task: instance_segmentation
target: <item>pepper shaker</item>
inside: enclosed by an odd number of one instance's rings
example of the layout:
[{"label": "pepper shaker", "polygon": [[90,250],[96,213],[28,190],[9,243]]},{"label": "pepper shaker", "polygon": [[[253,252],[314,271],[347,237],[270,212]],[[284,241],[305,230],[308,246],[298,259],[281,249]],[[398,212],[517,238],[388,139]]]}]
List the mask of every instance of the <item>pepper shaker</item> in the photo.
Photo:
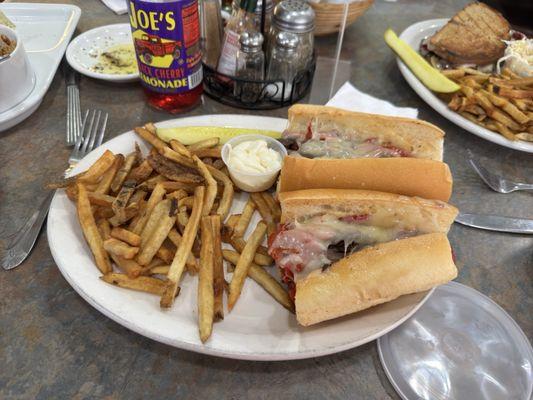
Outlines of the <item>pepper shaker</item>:
[{"label": "pepper shaker", "polygon": [[[251,81],[260,81],[264,79],[264,69],[265,65],[264,54],[262,49],[263,37],[258,31],[247,31],[242,33],[239,39],[240,44],[240,48],[237,54],[236,77]],[[262,84],[258,83],[236,80],[234,88],[234,95],[246,103],[251,103],[256,101],[261,94]]]}]

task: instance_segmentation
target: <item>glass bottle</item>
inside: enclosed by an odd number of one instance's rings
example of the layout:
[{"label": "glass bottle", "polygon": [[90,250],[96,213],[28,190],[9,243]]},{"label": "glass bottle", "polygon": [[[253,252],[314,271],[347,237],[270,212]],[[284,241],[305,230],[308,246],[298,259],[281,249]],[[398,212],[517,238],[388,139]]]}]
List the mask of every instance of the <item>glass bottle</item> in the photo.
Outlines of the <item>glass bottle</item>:
[{"label": "glass bottle", "polygon": [[[203,89],[202,84],[203,75],[202,70],[198,5],[197,0],[130,0],[129,12],[130,22],[140,78],[148,103],[156,108],[173,113],[185,112],[199,103]],[[149,14],[159,16],[158,18],[148,18]]]},{"label": "glass bottle", "polygon": [[221,53],[217,68],[217,71],[223,74],[231,76],[235,76],[237,53],[240,47],[239,40],[240,34],[245,31],[254,31],[254,11],[258,0],[241,0],[240,7],[237,13],[233,13],[228,22],[225,28]]},{"label": "glass bottle", "polygon": [[[264,78],[264,54],[262,50],[263,36],[257,31],[243,32],[240,37],[240,48],[237,55],[236,77],[252,81],[262,81]],[[234,88],[234,92],[235,96],[245,103],[252,103],[258,100],[262,90],[262,83],[236,81]]]},{"label": "glass bottle", "polygon": [[293,81],[298,71],[299,59],[298,51],[299,39],[297,35],[289,32],[279,32],[275,39],[275,46],[273,46],[271,58],[268,65],[267,80],[272,80],[281,81],[274,84],[270,84],[267,90],[273,100],[281,100],[285,101],[290,99],[292,89]]},{"label": "glass bottle", "polygon": [[[272,17],[274,8],[274,0],[265,0],[265,15],[264,32],[261,31],[261,22],[262,14],[263,0],[257,0],[257,4],[255,10],[255,16],[254,21],[256,29],[264,35],[268,34],[270,30]],[[232,5],[232,10],[236,11],[239,7],[239,0],[233,0]]]}]

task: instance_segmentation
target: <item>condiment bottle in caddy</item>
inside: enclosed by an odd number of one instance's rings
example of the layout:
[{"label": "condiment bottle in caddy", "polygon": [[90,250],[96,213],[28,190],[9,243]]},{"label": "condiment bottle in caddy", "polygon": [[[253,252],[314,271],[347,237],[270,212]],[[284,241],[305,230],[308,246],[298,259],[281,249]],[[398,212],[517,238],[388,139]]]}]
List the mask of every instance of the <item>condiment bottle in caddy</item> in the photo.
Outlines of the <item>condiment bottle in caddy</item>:
[{"label": "condiment bottle in caddy", "polygon": [[233,13],[226,26],[224,32],[224,36],[221,53],[217,68],[217,71],[225,75],[234,76],[236,72],[237,54],[240,48],[239,37],[244,32],[252,32],[257,31],[255,24],[255,11],[257,0],[241,0],[239,10]]},{"label": "condiment bottle in caddy", "polygon": [[[243,32],[239,38],[240,46],[237,55],[237,64],[235,77],[252,81],[262,81],[264,77],[265,62],[264,55],[262,48],[263,40],[263,36],[256,30],[251,32]],[[256,101],[261,94],[263,84],[237,80],[234,87],[234,95],[242,101],[246,103],[252,103]]]},{"label": "condiment bottle in caddy", "polygon": [[172,113],[177,113],[186,111],[199,103],[202,92],[202,71],[198,6],[197,0],[129,0],[129,13],[132,32],[141,82],[150,105]]},{"label": "condiment bottle in caddy", "polygon": [[[273,0],[265,0],[265,11],[264,32],[268,33],[270,29],[273,11],[275,5]],[[261,31],[261,21],[263,10],[263,0],[258,0],[255,10],[255,25],[258,30]],[[239,0],[233,0],[232,4],[232,8],[233,12],[238,11],[239,7]]]}]

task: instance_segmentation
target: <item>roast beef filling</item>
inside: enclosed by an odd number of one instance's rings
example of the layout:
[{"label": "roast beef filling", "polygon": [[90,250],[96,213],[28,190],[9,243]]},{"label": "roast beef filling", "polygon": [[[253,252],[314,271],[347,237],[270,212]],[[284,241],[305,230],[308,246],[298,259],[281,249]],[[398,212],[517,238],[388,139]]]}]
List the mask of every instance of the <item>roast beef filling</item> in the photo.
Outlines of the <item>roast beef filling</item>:
[{"label": "roast beef filling", "polygon": [[336,216],[327,214],[312,216],[305,220],[279,226],[277,232],[270,237],[269,244],[269,252],[282,272],[282,278],[285,283],[290,283],[289,287],[293,289],[293,282],[317,269],[324,269],[336,261],[364,248],[364,247],[409,237],[419,234],[418,230],[397,225],[385,227],[376,226],[372,225],[372,217],[368,215],[358,215]]},{"label": "roast beef filling", "polygon": [[310,123],[307,130],[306,134],[294,133],[287,131],[283,134],[283,141],[289,149],[294,151],[301,156],[308,158],[329,158],[340,159],[363,158],[378,158],[407,157],[411,156],[409,152],[390,143],[382,142],[377,138],[367,138],[363,140],[358,140],[353,137],[345,135],[332,128],[319,130],[318,128],[313,128],[313,123]]}]

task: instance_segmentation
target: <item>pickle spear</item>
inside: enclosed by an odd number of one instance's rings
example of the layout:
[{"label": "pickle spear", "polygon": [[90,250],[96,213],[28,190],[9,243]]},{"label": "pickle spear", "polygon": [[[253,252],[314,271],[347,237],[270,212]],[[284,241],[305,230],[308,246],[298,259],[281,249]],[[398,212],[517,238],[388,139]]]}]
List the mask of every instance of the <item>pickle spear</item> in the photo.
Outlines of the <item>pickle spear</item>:
[{"label": "pickle spear", "polygon": [[277,139],[281,138],[281,132],[257,129],[247,128],[215,127],[217,126],[187,126],[183,127],[159,128],[156,131],[159,138],[164,141],[168,142],[173,139],[177,140],[186,145],[189,145],[208,138],[216,137],[220,138],[220,143],[224,143],[236,136],[246,134],[259,134],[271,137]]},{"label": "pickle spear", "polygon": [[419,54],[405,42],[399,38],[390,28],[385,31],[384,36],[385,41],[388,45],[402,60],[422,83],[432,91],[440,93],[452,93],[458,91],[461,87],[449,79],[432,66]]}]

